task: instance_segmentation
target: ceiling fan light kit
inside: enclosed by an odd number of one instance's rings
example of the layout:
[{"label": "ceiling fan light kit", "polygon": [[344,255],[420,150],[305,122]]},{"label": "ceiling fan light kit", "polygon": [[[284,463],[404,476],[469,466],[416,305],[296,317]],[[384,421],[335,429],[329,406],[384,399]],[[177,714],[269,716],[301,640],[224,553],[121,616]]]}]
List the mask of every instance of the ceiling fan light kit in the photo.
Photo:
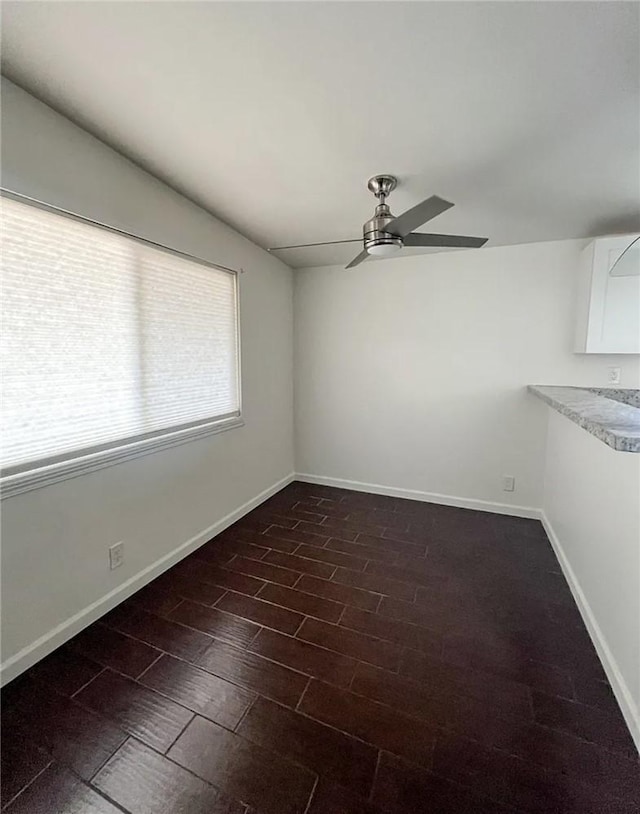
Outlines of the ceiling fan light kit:
[{"label": "ceiling fan light kit", "polygon": [[[392,214],[386,201],[388,196],[397,187],[397,179],[392,175],[380,174],[369,179],[368,188],[376,197],[378,201],[373,217],[363,224],[363,249],[345,268],[352,268],[366,260],[370,255],[383,257],[395,254],[404,247],[424,247],[479,248],[487,242],[487,238],[481,238],[453,235],[423,234],[412,231],[455,205],[437,196],[431,196],[397,217]],[[352,242],[357,242],[350,240],[282,247],[270,251]]]},{"label": "ceiling fan light kit", "polygon": [[383,240],[379,240],[366,245],[365,243],[368,254],[376,256],[391,256],[400,251],[403,246],[402,241],[392,241],[388,242]]}]

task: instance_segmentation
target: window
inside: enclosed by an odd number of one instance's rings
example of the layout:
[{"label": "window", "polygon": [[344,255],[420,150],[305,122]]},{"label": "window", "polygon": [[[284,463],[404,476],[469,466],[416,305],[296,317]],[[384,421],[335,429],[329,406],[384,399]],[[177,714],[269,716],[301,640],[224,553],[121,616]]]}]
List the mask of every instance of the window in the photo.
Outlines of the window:
[{"label": "window", "polygon": [[2,429],[1,462],[5,487],[21,475],[39,470],[34,483],[55,473],[103,465],[126,456],[240,424],[237,293],[237,275],[77,218],[6,197],[2,198]]}]

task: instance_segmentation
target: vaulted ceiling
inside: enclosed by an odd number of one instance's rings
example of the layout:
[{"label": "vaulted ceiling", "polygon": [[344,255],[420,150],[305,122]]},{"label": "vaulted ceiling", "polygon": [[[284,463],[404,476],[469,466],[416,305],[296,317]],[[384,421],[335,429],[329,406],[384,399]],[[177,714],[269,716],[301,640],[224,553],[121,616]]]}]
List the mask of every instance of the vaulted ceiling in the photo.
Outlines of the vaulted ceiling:
[{"label": "vaulted ceiling", "polygon": [[[7,76],[265,247],[357,238],[375,203],[365,184],[370,175],[383,172],[396,174],[401,182],[389,201],[396,214],[434,193],[457,204],[423,230],[489,236],[488,246],[569,238],[640,229],[640,91],[639,4],[632,2],[258,2],[3,2],[2,67]],[[346,262],[360,247],[350,245],[280,252],[279,256],[294,267]]]}]

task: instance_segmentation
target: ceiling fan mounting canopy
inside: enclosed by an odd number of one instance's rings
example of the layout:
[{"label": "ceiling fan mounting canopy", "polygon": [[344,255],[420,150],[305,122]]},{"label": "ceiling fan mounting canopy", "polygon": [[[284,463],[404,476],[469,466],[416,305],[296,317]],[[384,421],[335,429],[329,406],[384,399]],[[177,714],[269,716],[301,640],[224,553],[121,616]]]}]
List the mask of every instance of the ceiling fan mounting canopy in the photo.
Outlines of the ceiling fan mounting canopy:
[{"label": "ceiling fan mounting canopy", "polygon": [[[348,269],[360,264],[371,255],[386,256],[393,254],[405,247],[430,247],[479,248],[487,242],[487,238],[469,237],[465,236],[417,233],[412,231],[455,205],[437,196],[431,196],[398,216],[392,215],[386,199],[397,186],[397,178],[386,173],[370,177],[367,187],[379,199],[373,216],[363,224],[363,250],[345,267]],[[354,242],[359,240],[340,240],[329,242],[280,247],[270,251]]]},{"label": "ceiling fan mounting canopy", "polygon": [[397,187],[397,178],[391,175],[380,174],[370,178],[367,185],[369,190],[377,197],[381,196],[386,197]]}]

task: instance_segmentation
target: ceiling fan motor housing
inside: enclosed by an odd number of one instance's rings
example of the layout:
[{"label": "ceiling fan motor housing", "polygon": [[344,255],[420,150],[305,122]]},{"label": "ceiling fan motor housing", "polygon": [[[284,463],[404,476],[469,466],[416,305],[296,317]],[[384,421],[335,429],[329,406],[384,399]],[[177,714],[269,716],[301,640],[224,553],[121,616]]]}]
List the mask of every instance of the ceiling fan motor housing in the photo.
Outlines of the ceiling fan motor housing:
[{"label": "ceiling fan motor housing", "polygon": [[385,231],[385,226],[394,219],[394,217],[386,204],[381,204],[376,207],[376,211],[374,217],[365,223],[363,227],[364,248],[368,250],[372,247],[383,245],[393,245],[402,248],[403,244],[402,238],[389,232]]}]

